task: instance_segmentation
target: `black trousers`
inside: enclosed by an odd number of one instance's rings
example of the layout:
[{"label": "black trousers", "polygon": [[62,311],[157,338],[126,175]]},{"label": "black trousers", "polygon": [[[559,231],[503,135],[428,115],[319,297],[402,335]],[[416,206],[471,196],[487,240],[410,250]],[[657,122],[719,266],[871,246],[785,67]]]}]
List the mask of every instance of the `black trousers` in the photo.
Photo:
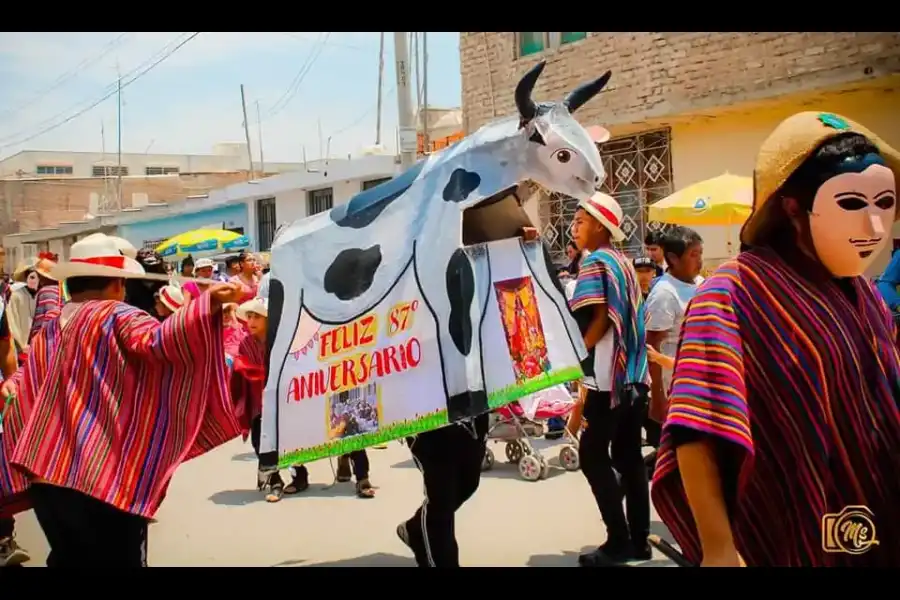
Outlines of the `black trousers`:
[{"label": "black trousers", "polygon": [[121,511],[112,506],[74,490],[45,484],[33,484],[29,491],[37,519],[49,543],[50,551],[47,562],[48,567],[79,567],[92,566],[115,567],[147,567],[147,547],[148,519]]},{"label": "black trousers", "polygon": [[[581,469],[590,486],[607,529],[608,541],[612,546],[625,545],[631,542],[637,545],[646,544],[650,526],[650,506],[648,476],[641,449],[641,430],[643,423],[643,406],[629,405],[618,405],[615,409],[610,409],[610,393],[588,390],[584,410],[587,426],[581,436],[579,450]],[[627,516],[622,504],[623,493],[627,510]]]},{"label": "black trousers", "polygon": [[413,457],[423,476],[425,492],[425,499],[422,505],[406,523],[407,530],[418,567],[459,567],[459,551],[455,535],[455,513],[476,491],[480,483],[481,467],[485,452],[489,418],[487,414],[476,417],[471,423],[448,426],[408,439]]},{"label": "black trousers", "polygon": [[357,482],[364,480],[369,478],[369,460],[365,449],[363,449],[340,456],[338,460],[338,475],[344,475],[344,469],[348,470],[352,469],[352,473]]},{"label": "black trousers", "polygon": [[7,517],[3,518],[0,518],[0,539],[11,537],[13,536],[15,528],[15,521],[14,517]]}]

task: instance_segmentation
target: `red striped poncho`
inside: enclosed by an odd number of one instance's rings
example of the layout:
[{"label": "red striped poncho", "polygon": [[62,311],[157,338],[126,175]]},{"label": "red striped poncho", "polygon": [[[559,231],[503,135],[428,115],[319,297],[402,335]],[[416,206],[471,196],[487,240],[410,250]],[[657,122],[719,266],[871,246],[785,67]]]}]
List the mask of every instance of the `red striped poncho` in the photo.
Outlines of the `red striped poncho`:
[{"label": "red striped poncho", "polygon": [[17,396],[8,404],[3,416],[3,433],[0,437],[0,494],[0,516],[9,517],[30,508],[30,503],[25,492],[28,486],[28,479],[18,470],[11,468],[8,459],[12,454],[23,429],[33,409],[33,401],[44,380],[50,360],[56,349],[60,323],[59,319],[60,309],[56,307],[49,310],[44,314],[44,323],[31,342],[25,359],[11,379],[17,386]]},{"label": "red striped poncho", "polygon": [[211,313],[210,297],[206,293],[162,322],[129,305],[118,301],[91,301],[83,303],[71,316],[61,334],[43,386],[32,401],[35,407],[22,433],[11,460],[14,467],[54,485],[73,489],[132,514],[152,518],[178,465],[236,437],[239,431],[228,400],[222,339],[222,312]]},{"label": "red striped poncho", "polygon": [[230,386],[232,401],[234,408],[234,413],[238,420],[245,440],[250,430],[252,419],[261,414],[262,404],[262,395],[265,382],[265,359],[266,351],[265,344],[252,335],[247,335],[241,342],[234,363]]},{"label": "red striped poncho", "polygon": [[[793,267],[769,249],[753,249],[722,265],[702,286],[687,308],[669,398],[669,406],[651,493],[657,512],[692,563],[702,560],[700,540],[680,476],[673,432],[678,430],[713,439],[736,546],[748,566],[863,566],[900,567],[900,407],[900,354],[894,344],[895,326],[881,296],[863,276],[842,281],[853,293],[850,298],[834,280],[813,281],[801,255]],[[860,554],[823,551],[823,517],[852,505],[870,509],[879,544]]]}]

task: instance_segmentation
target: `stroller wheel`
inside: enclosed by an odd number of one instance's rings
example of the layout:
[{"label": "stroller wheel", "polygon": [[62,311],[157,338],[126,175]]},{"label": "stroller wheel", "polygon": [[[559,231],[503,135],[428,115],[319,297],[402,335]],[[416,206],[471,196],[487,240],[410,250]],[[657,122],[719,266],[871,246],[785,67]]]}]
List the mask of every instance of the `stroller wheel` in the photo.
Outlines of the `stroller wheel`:
[{"label": "stroller wheel", "polygon": [[521,444],[517,440],[506,443],[505,450],[506,457],[510,463],[518,463],[525,453]]},{"label": "stroller wheel", "polygon": [[580,463],[578,453],[576,449],[573,446],[567,445],[560,450],[559,457],[560,464],[568,471],[577,471],[580,467]]},{"label": "stroller wheel", "polygon": [[541,478],[542,466],[539,460],[534,456],[528,455],[522,457],[518,463],[519,472],[522,478],[528,481],[537,481]]},{"label": "stroller wheel", "polygon": [[487,471],[491,470],[494,466],[495,462],[495,457],[493,453],[490,449],[486,449],[481,465],[481,471]]},{"label": "stroller wheel", "polygon": [[548,479],[550,472],[550,466],[548,462],[542,455],[539,459],[541,466],[541,479]]}]

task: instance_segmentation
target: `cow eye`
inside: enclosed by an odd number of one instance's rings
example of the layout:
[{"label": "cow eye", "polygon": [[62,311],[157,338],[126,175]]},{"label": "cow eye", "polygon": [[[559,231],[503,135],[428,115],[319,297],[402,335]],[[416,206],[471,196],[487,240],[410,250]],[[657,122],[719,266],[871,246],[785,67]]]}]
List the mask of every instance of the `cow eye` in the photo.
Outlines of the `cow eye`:
[{"label": "cow eye", "polygon": [[572,156],[571,152],[567,149],[560,149],[555,153],[555,157],[558,162],[562,164],[566,164],[571,160]]}]

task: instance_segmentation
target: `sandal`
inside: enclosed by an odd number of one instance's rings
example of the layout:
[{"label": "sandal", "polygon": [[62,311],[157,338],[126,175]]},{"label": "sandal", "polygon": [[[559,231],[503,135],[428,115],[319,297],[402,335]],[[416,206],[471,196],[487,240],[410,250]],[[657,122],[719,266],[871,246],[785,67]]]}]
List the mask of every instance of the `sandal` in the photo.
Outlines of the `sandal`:
[{"label": "sandal", "polygon": [[375,498],[375,490],[367,478],[363,480],[358,482],[356,486],[356,493],[357,497],[362,498]]},{"label": "sandal", "polygon": [[336,481],[341,483],[352,481],[352,474],[350,460],[349,456],[344,455],[338,458],[338,462],[336,474]]},{"label": "sandal", "polygon": [[292,480],[283,490],[283,494],[290,495],[300,493],[308,489],[309,485],[308,472],[305,466],[299,466],[297,467],[292,467]]},{"label": "sandal", "polygon": [[272,503],[280,501],[284,492],[284,483],[278,471],[270,474],[260,474],[258,478],[258,490],[265,492],[265,501]]}]

